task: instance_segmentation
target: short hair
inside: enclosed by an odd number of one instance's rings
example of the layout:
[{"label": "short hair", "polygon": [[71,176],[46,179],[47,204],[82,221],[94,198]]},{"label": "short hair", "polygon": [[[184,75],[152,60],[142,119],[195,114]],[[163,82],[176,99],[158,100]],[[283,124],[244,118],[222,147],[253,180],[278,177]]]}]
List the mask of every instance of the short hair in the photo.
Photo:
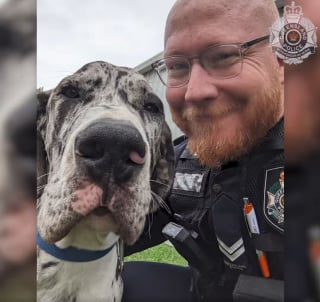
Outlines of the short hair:
[{"label": "short hair", "polygon": [[[263,28],[269,29],[272,25],[280,16],[277,6],[274,0],[236,0],[238,1],[230,0],[177,0],[169,13],[166,24],[165,35],[165,43],[167,39],[169,31],[176,25],[175,20],[177,16],[181,17],[179,14],[183,9],[192,3],[196,3],[201,13],[209,17],[221,16],[221,15],[225,16],[226,20],[231,16],[234,16],[234,10],[238,10],[241,18],[250,20],[252,22],[248,22],[248,26],[252,26],[252,24],[259,24]],[[203,3],[203,9],[201,6]]]}]

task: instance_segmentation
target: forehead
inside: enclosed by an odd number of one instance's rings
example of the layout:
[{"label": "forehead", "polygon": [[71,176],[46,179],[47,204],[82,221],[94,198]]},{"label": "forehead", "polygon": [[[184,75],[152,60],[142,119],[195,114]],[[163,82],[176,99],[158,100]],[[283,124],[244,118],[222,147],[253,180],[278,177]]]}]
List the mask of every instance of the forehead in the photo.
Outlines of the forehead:
[{"label": "forehead", "polygon": [[[201,0],[197,1],[191,0],[188,1],[184,0],[178,2],[171,12],[167,22],[165,40],[165,55],[183,52],[186,47],[186,51],[197,52],[202,48],[217,44],[243,42],[259,37],[259,36],[267,34],[269,30],[268,26],[264,29],[264,23],[257,21],[257,13],[263,9],[253,2],[261,0],[250,1],[238,0],[240,1],[220,0]],[[260,19],[263,19],[260,13]]]},{"label": "forehead", "polygon": [[142,76],[129,68],[115,66],[106,62],[94,62],[85,65],[77,71],[72,75],[62,80],[60,84],[67,82],[78,82],[83,85],[92,85],[104,88],[108,86],[113,89],[121,83],[127,83],[131,86],[136,85],[143,85],[145,81],[144,81]]},{"label": "forehead", "polygon": [[[122,109],[127,108],[140,108],[144,103],[148,96],[152,93],[152,89],[142,75],[129,68],[115,66],[105,62],[94,62],[86,65],[73,74],[63,79],[54,90],[48,102],[47,111],[48,115],[59,113],[61,116],[60,120],[63,120],[68,113],[71,117],[74,112],[86,112],[89,107],[91,111],[102,106],[117,106]],[[76,102],[65,97],[65,91],[70,91],[70,87],[78,92],[79,96]]]},{"label": "forehead", "polygon": [[[128,113],[128,108],[130,112],[137,112],[151,93],[151,88],[142,75],[129,68],[115,66],[105,62],[94,62],[86,65],[73,74],[63,79],[54,90],[49,100],[46,111],[48,115],[53,117],[56,132],[60,132],[62,125],[76,125],[84,119],[90,119],[102,115],[106,112],[121,112]],[[76,91],[78,95],[76,98],[69,98],[65,93],[71,89]]]},{"label": "forehead", "polygon": [[143,100],[143,96],[152,91],[151,88],[142,75],[129,68],[116,66],[106,62],[98,62],[90,63],[84,66],[72,75],[65,78],[61,81],[55,89],[56,94],[64,87],[73,86],[85,93],[87,99],[94,100],[112,101],[121,100],[130,103],[141,103]]}]

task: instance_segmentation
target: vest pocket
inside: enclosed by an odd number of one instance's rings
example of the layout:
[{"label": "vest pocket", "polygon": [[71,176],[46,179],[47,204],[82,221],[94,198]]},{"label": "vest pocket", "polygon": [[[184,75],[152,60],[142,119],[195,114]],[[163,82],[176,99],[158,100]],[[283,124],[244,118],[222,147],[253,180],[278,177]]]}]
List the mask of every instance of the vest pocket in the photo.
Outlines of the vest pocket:
[{"label": "vest pocket", "polygon": [[242,231],[244,226],[241,210],[231,196],[225,193],[222,193],[212,208],[213,223],[220,251],[223,255],[226,266],[227,267],[233,270],[235,269],[241,271],[247,270],[248,262],[244,240],[242,235]]}]

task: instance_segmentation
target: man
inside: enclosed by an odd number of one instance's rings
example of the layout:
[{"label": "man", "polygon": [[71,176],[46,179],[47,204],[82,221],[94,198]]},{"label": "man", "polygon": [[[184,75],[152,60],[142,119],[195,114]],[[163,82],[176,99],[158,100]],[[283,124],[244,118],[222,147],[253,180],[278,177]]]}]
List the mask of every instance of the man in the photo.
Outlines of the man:
[{"label": "man", "polygon": [[[283,170],[283,63],[275,57],[268,42],[269,29],[279,16],[273,0],[178,0],[170,12],[166,24],[164,46],[164,58],[154,64],[162,81],[166,86],[166,96],[175,122],[188,137],[176,145],[177,158],[175,179],[172,191],[167,201],[174,214],[168,218],[190,233],[199,252],[192,255],[192,247],[176,244],[176,248],[189,262],[191,271],[150,264],[127,264],[125,268],[125,286],[124,301],[191,301],[186,280],[191,279],[191,290],[194,301],[233,301],[232,294],[236,286],[234,296],[241,296],[240,292],[252,297],[246,301],[259,301],[258,295],[265,299],[278,288],[277,299],[282,296],[281,285],[273,279],[283,280],[283,267],[282,258],[284,223],[284,207],[283,186],[279,183]],[[160,231],[167,221],[160,212],[154,216],[151,228],[151,238],[143,238],[126,253],[134,252],[163,241]],[[243,214],[245,197],[254,206],[261,235],[250,235]],[[267,259],[267,265],[259,263],[256,250],[263,251]],[[173,283],[178,294],[170,294]],[[244,275],[256,276],[250,282]],[[255,288],[258,296],[250,292],[250,287]],[[133,282],[133,272],[140,274]],[[249,282],[251,286],[240,286]]]},{"label": "man", "polygon": [[290,301],[320,301],[320,271],[319,262],[320,256],[319,252],[320,240],[320,208],[319,197],[320,193],[319,182],[320,160],[319,156],[320,146],[320,109],[319,105],[320,91],[319,81],[320,73],[320,57],[319,46],[320,36],[319,32],[320,20],[320,1],[298,0],[294,3],[302,7],[304,17],[309,19],[318,29],[317,33],[318,47],[315,53],[311,55],[300,64],[286,66],[285,73],[286,117],[285,140],[286,174],[286,184],[289,194],[287,198],[289,202],[286,212],[286,240],[288,248],[286,254],[285,296]]},{"label": "man", "polygon": [[285,142],[286,156],[286,161],[291,164],[303,161],[309,157],[314,153],[319,152],[320,146],[320,121],[319,117],[320,111],[319,102],[320,88],[319,84],[320,70],[320,61],[319,44],[320,36],[319,31],[320,21],[320,2],[310,0],[306,1],[295,1],[296,5],[302,6],[304,17],[308,18],[317,27],[316,34],[317,32],[318,47],[314,53],[300,64],[296,65],[288,65],[285,69],[285,94],[288,101],[286,107],[286,138]]}]

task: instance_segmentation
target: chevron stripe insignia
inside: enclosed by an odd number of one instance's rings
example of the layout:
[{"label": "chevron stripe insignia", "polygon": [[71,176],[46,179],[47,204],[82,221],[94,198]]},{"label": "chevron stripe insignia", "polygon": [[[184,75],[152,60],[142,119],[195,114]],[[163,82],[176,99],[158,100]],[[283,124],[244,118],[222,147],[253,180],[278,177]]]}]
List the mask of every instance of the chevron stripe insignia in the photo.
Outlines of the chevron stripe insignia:
[{"label": "chevron stripe insignia", "polygon": [[231,261],[233,262],[241,256],[245,251],[244,245],[242,237],[230,246],[227,246],[221,239],[217,238],[219,244],[219,248],[222,253]]}]

